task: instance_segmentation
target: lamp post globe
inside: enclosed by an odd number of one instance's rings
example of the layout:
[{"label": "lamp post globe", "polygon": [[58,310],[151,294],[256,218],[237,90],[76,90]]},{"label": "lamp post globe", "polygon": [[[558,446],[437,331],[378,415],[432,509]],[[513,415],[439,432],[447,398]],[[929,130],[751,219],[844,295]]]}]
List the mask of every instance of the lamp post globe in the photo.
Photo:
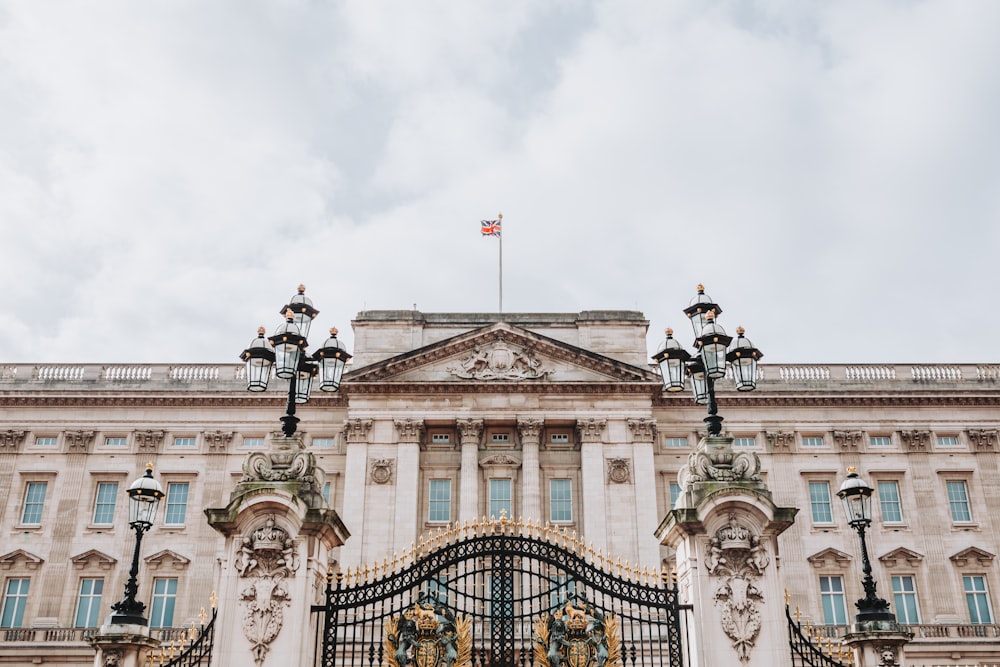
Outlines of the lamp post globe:
[{"label": "lamp post globe", "polygon": [[666,338],[653,358],[660,367],[663,380],[663,390],[670,392],[682,391],[685,386],[686,364],[691,357],[690,353],[682,347],[679,341],[673,338],[673,332],[672,328],[665,328]]},{"label": "lamp post globe", "polygon": [[872,569],[867,547],[865,535],[866,529],[871,523],[871,501],[873,490],[858,474],[855,468],[848,468],[848,475],[837,494],[841,500],[850,525],[858,534],[861,545],[863,573],[862,583],[866,596],[855,603],[859,613],[855,617],[857,622],[884,621],[895,622],[895,617],[889,608],[889,603],[877,596],[877,585],[872,576]]},{"label": "lamp post globe", "polygon": [[162,487],[152,475],[153,465],[149,463],[144,475],[134,481],[126,491],[129,501],[129,524],[135,532],[136,536],[129,577],[125,587],[125,598],[111,606],[112,612],[110,620],[111,624],[146,626],[148,622],[144,616],[145,604],[136,599],[138,591],[138,568],[142,537],[153,526],[160,500],[165,496]]}]

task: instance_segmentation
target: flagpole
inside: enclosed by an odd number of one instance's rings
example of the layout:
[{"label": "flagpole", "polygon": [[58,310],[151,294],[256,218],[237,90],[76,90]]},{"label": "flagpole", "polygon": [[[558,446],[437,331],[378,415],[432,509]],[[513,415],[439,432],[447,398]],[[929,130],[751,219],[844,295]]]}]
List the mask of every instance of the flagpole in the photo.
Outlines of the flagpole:
[{"label": "flagpole", "polygon": [[[499,308],[498,312],[502,314],[503,310],[502,305],[502,246],[503,233],[502,235],[502,228],[499,236]],[[502,227],[502,213],[498,213],[498,221],[500,222]]]}]

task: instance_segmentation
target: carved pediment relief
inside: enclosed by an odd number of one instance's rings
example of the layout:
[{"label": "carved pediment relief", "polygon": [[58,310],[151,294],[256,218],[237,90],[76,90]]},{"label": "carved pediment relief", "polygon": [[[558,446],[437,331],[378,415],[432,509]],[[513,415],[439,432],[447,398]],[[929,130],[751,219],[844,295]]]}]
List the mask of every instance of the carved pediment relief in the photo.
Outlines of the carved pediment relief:
[{"label": "carved pediment relief", "polygon": [[850,564],[851,558],[848,554],[833,548],[828,548],[807,557],[807,561],[811,563],[814,568],[833,567],[846,568]]},{"label": "carved pediment relief", "polygon": [[480,460],[480,465],[484,467],[502,467],[519,468],[521,464],[521,460],[513,456],[506,454],[493,454],[495,455],[488,456]]},{"label": "carved pediment relief", "polygon": [[114,557],[95,549],[91,549],[71,558],[74,568],[79,570],[91,568],[98,568],[104,570],[109,570],[114,566],[117,561]]},{"label": "carved pediment relief", "polygon": [[144,560],[150,569],[169,568],[180,570],[185,569],[191,560],[171,550],[166,549],[146,557]]},{"label": "carved pediment relief", "polygon": [[17,566],[23,567],[29,570],[35,570],[43,563],[43,559],[33,554],[22,549],[17,549],[0,557],[0,569],[5,570],[9,570]]},{"label": "carved pediment relief", "polygon": [[950,559],[959,567],[963,567],[967,565],[976,565],[980,567],[989,567],[995,558],[994,554],[973,546],[965,549],[951,556]]},{"label": "carved pediment relief", "polygon": [[920,562],[923,560],[924,556],[911,550],[907,549],[903,547],[899,547],[879,557],[879,560],[888,568],[892,568],[898,565],[905,565],[912,568],[919,566]]},{"label": "carved pediment relief", "polygon": [[345,376],[354,391],[363,391],[366,383],[384,382],[469,383],[540,383],[553,380],[561,382],[658,382],[657,376],[650,371],[506,323],[500,322],[435,343],[352,371]]}]

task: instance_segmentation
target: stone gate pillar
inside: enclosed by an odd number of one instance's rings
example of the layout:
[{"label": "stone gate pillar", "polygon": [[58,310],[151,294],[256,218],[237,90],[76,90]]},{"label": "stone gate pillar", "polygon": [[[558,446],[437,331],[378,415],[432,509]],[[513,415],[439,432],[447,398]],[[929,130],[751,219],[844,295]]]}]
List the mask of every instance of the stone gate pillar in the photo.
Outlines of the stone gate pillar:
[{"label": "stone gate pillar", "polygon": [[760,461],[755,453],[748,451],[734,452],[730,437],[710,436],[702,439],[678,477],[682,492],[675,509],[669,512],[656,531],[661,543],[674,549],[681,601],[694,607],[689,619],[692,667],[715,667],[719,665],[739,665],[749,667],[792,667],[779,566],[778,536],[791,525],[798,509],[777,507],[760,475]]},{"label": "stone gate pillar", "polygon": [[299,437],[272,437],[269,452],[252,452],[244,460],[242,481],[236,487],[226,507],[205,509],[209,524],[226,537],[220,560],[219,615],[216,625],[215,667],[271,666],[313,664],[315,643],[309,609],[323,598],[329,550],[342,544],[350,536],[335,510],[328,508],[322,496],[323,474],[312,453],[305,450]]}]

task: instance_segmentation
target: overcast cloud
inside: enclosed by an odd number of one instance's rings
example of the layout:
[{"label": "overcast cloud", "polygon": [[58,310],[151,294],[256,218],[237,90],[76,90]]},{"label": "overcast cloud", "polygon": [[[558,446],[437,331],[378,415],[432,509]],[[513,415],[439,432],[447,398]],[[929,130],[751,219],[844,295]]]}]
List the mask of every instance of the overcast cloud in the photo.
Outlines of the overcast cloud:
[{"label": "overcast cloud", "polygon": [[503,211],[504,311],[562,312],[597,309],[640,309],[650,320],[650,350],[668,324],[689,336],[682,312],[700,281],[725,310],[722,323],[732,331],[741,323],[770,362],[996,362],[1000,240],[1000,2],[725,2],[472,2],[4,1],[0,3],[0,216],[4,250],[0,268],[0,360],[15,362],[233,362],[261,323],[272,331],[280,322],[277,310],[303,281],[321,312],[313,332],[337,325],[351,344],[349,321],[359,310],[417,308],[426,312],[497,310],[497,239],[480,237],[479,220]]}]

